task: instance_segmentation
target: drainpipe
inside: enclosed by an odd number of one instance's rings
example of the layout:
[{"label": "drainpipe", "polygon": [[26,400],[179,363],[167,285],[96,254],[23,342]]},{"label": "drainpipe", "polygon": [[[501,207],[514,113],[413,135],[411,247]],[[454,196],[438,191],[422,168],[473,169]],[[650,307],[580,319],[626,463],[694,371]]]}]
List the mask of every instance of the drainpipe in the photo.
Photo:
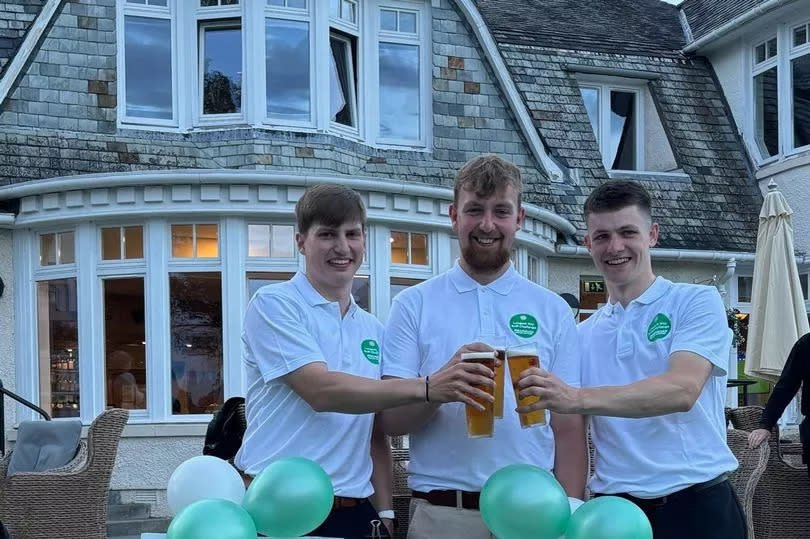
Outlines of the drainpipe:
[{"label": "drainpipe", "polygon": [[11,213],[0,213],[0,228],[12,228],[15,222],[15,215]]},{"label": "drainpipe", "polygon": [[787,4],[791,3],[795,0],[767,0],[767,1],[731,20],[702,37],[684,47],[681,51],[685,54],[694,52],[703,46],[727,34],[766,13]]},{"label": "drainpipe", "polygon": [[726,284],[734,275],[736,271],[736,258],[730,258],[726,264],[726,272],[715,284],[723,300],[725,306],[729,308],[730,297],[728,293],[728,287]]},{"label": "drainpipe", "polygon": [[[736,267],[736,261],[747,262],[754,262],[754,254],[741,252],[717,251],[682,250],[676,249],[654,248],[650,250],[652,258],[659,260],[673,260],[699,262],[715,262],[735,260]],[[590,256],[586,247],[561,244],[556,246],[556,253],[561,256],[578,258]]]}]

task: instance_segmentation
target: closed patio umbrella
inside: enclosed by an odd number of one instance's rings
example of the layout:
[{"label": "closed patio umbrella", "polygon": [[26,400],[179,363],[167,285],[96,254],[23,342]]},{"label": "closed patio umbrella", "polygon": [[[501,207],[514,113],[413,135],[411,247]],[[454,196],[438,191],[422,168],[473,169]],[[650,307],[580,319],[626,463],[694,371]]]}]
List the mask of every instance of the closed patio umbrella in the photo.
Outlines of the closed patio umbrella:
[{"label": "closed patio umbrella", "polygon": [[791,220],[792,210],[772,179],[760,213],[754,269],[751,301],[752,307],[749,322],[745,366],[745,373],[750,376],[774,382],[778,380],[790,350],[799,337],[810,331],[802,292],[794,256],[793,231]]}]

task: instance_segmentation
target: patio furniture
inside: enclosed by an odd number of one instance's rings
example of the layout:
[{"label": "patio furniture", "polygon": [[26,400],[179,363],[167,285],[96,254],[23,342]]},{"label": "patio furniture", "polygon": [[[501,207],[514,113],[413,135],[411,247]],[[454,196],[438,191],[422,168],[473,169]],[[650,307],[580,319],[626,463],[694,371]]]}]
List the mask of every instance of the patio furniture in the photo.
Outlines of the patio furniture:
[{"label": "patio furniture", "polygon": [[[767,467],[755,492],[753,504],[755,539],[805,539],[810,537],[810,520],[807,516],[808,499],[810,501],[810,481],[806,465],[797,466],[786,461],[783,457],[785,443],[781,444],[778,426],[774,426],[769,442],[770,452]],[[733,428],[749,432],[759,427],[759,422],[763,408],[758,406],[752,406],[726,410]],[[801,444],[788,444],[791,451]]]},{"label": "patio furniture", "polygon": [[394,539],[406,539],[409,521],[409,509],[411,496],[411,492],[408,483],[407,469],[409,458],[409,449],[404,446],[404,436],[391,436],[393,471],[393,506],[397,520],[398,527],[394,535]]},{"label": "patio furniture", "polygon": [[66,537],[88,539],[106,539],[106,526],[109,485],[120,437],[128,417],[128,411],[119,409],[110,409],[100,414],[89,427],[87,440],[81,442],[78,453],[71,462],[60,468],[43,472],[22,472],[6,478],[6,471],[13,452],[9,452],[0,463],[0,519],[7,527],[11,536],[28,539],[52,539],[58,537]]},{"label": "patio furniture", "polygon": [[766,468],[771,448],[766,444],[761,444],[758,448],[752,449],[748,447],[748,432],[732,429],[727,432],[727,444],[739,462],[739,467],[733,472],[729,474],[729,479],[734,487],[744,511],[746,519],[746,526],[748,530],[748,538],[755,539],[755,532],[753,514],[753,504],[756,488]]}]

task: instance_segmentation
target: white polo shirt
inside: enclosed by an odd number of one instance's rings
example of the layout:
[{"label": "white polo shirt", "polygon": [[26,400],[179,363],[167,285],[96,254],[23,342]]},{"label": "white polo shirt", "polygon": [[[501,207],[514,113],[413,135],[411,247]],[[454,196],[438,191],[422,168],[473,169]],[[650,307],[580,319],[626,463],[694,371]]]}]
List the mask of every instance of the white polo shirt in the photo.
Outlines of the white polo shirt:
[{"label": "white polo shirt", "polygon": [[352,303],[346,315],[341,317],[339,304],[323,298],[312,286],[303,273],[297,273],[290,281],[261,287],[247,307],[242,338],[248,388],[246,398],[247,429],[235,463],[249,475],[256,475],[273,461],[286,457],[306,457],[320,464],[331,478],[336,495],[362,498],[372,495],[370,445],[374,414],[358,415],[316,411],[279,378],[309,363],[324,362],[330,370],[379,380],[383,327],[377,319]]},{"label": "white polo shirt", "polygon": [[[430,375],[445,365],[460,347],[473,341],[475,337],[488,334],[502,335],[508,338],[507,344],[536,343],[542,366],[577,388],[580,381],[580,359],[574,320],[567,304],[557,295],[527,280],[510,267],[506,273],[490,284],[482,286],[467,275],[457,263],[449,271],[402,292],[394,299],[386,331],[383,355],[383,375],[405,378]],[[415,490],[453,489],[478,491],[493,472],[509,464],[530,463],[551,471],[554,463],[554,439],[549,425],[520,429],[513,388],[507,381],[504,393],[504,419],[496,419],[493,438],[472,438],[467,437],[464,404],[458,403],[443,404],[424,428],[410,434],[409,485]]]},{"label": "white polo shirt", "polygon": [[713,363],[712,372],[695,404],[690,411],[646,418],[591,417],[591,432],[596,450],[595,473],[589,485],[593,493],[627,493],[643,498],[660,497],[710,479],[737,468],[737,461],[726,444],[726,424],[724,416],[724,404],[731,333],[727,325],[725,310],[719,294],[714,287],[674,283],[659,276],[648,289],[624,308],[618,303],[608,303],[578,326],[583,349],[582,387],[627,385],[668,371],[671,353],[679,351],[692,352]]}]

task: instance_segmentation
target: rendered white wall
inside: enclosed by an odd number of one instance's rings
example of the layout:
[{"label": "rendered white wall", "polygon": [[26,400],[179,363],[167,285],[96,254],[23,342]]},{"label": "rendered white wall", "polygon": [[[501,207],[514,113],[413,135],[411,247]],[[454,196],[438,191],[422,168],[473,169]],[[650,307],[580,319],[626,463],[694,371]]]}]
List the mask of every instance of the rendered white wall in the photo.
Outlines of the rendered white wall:
[{"label": "rendered white wall", "polygon": [[[0,229],[0,277],[5,285],[5,290],[0,300],[0,377],[5,387],[13,390],[15,386],[15,344],[14,340],[13,269],[12,242],[12,230]],[[10,399],[6,399],[5,406],[5,425],[7,429],[13,426],[15,414],[15,404]]]}]

